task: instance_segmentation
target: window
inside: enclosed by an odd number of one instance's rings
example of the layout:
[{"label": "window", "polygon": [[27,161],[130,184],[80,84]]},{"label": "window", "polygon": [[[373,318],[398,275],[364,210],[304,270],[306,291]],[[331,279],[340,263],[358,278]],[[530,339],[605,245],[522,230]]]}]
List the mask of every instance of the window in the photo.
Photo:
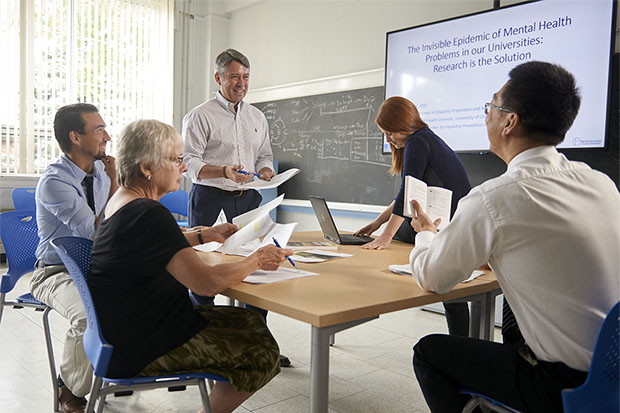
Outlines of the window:
[{"label": "window", "polygon": [[0,173],[41,173],[49,163],[59,157],[60,151],[53,132],[53,118],[57,109],[66,104],[78,102],[92,103],[98,107],[113,140],[108,146],[108,151],[114,154],[114,139],[125,124],[140,118],[154,118],[170,123],[172,119],[173,13],[173,0],[1,0],[0,5],[0,48],[4,53],[3,63],[0,67],[0,87],[2,91],[0,102]]}]

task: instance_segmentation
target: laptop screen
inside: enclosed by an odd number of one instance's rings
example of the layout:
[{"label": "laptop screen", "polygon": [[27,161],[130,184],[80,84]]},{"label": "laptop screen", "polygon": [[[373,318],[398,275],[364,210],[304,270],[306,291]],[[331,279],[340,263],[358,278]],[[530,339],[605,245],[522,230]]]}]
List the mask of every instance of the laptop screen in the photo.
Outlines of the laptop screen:
[{"label": "laptop screen", "polygon": [[335,242],[340,242],[340,237],[330,212],[327,206],[325,199],[320,197],[312,196],[308,196],[309,199],[312,205],[313,209],[321,227],[322,231],[327,238]]}]

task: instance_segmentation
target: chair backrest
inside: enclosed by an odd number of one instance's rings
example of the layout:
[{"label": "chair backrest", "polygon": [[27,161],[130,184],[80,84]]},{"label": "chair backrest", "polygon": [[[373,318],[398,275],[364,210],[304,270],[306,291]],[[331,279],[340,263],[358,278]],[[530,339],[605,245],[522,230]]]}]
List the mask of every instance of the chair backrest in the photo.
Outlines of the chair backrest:
[{"label": "chair backrest", "polygon": [[85,351],[93,367],[95,375],[100,377],[105,376],[113,350],[113,346],[108,343],[104,338],[99,324],[91,294],[86,281],[86,276],[90,267],[90,260],[93,243],[91,240],[78,237],[60,237],[53,240],[51,243],[66,267],[72,279],[77,287],[85,309],[87,317],[87,326],[83,339]]},{"label": "chair backrest", "polygon": [[188,212],[188,195],[186,191],[182,189],[164,195],[159,202],[163,204],[170,212],[184,216],[187,216]]},{"label": "chair backrest", "polygon": [[15,210],[36,210],[35,194],[36,188],[16,188],[12,190],[12,198]]},{"label": "chair backrest", "polygon": [[0,214],[0,235],[5,251],[8,263],[8,270],[7,274],[3,275],[0,284],[0,292],[5,293],[11,291],[14,287],[17,281],[25,274],[34,270],[36,259],[35,252],[39,242],[38,231],[36,220],[36,214],[34,210],[24,210],[20,211],[11,211]]},{"label": "chair backrest", "polygon": [[620,301],[609,312],[600,330],[593,354],[588,376],[584,384],[578,388],[563,390],[562,395],[563,404],[565,413],[593,411],[616,412],[620,411],[619,350]]}]

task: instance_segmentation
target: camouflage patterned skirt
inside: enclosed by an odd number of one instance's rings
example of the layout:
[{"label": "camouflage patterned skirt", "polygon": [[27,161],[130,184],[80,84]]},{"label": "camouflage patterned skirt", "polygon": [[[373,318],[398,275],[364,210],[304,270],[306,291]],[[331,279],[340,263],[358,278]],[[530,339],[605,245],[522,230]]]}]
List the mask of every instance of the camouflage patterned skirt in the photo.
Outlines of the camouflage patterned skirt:
[{"label": "camouflage patterned skirt", "polygon": [[253,392],[261,388],[280,372],[279,349],[264,320],[257,312],[236,307],[224,306],[201,306],[195,308],[210,324],[182,345],[151,362],[140,372],[138,376],[150,376],[194,372],[206,372],[224,377],[240,391]]}]

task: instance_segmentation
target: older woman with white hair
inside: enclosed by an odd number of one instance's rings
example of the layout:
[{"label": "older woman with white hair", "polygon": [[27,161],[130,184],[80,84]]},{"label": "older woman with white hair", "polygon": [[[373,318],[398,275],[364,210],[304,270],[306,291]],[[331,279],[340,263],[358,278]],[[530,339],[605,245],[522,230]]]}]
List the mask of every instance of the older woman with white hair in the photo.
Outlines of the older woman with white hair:
[{"label": "older woman with white hair", "polygon": [[192,306],[187,289],[202,295],[214,295],[240,282],[257,269],[274,270],[294,251],[268,246],[237,262],[210,266],[202,262],[191,246],[212,240],[222,241],[237,230],[232,224],[200,228],[183,233],[168,210],[157,201],[165,194],[178,189],[184,172],[187,168],[182,159],[182,140],[174,128],[157,120],[140,120],[127,125],[121,133],[117,150],[117,172],[120,188],[108,202],[104,219],[96,232],[88,281],[104,335],[114,348],[107,375],[113,377],[147,376],[197,371],[210,372],[226,378],[230,383],[217,382],[210,396],[213,412],[230,412],[279,373],[279,349],[263,318],[255,311],[225,306]]}]

